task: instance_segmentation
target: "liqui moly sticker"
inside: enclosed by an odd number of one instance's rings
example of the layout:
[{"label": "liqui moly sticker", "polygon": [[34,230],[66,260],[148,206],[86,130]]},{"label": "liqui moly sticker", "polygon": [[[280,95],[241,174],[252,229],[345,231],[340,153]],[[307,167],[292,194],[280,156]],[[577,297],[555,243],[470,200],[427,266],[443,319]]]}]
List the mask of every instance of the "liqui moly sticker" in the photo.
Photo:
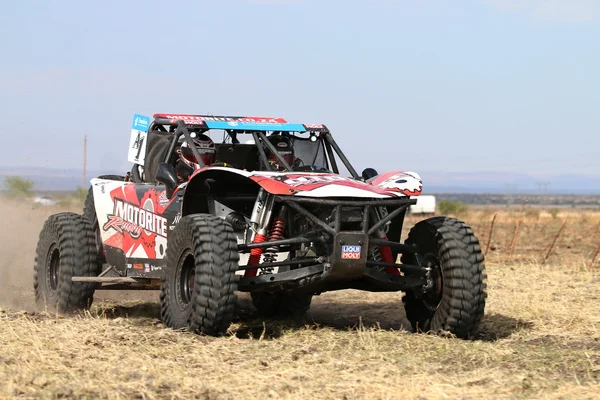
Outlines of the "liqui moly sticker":
[{"label": "liqui moly sticker", "polygon": [[341,258],[344,259],[360,259],[361,257],[361,247],[363,246],[357,246],[346,245],[342,246],[342,251]]}]

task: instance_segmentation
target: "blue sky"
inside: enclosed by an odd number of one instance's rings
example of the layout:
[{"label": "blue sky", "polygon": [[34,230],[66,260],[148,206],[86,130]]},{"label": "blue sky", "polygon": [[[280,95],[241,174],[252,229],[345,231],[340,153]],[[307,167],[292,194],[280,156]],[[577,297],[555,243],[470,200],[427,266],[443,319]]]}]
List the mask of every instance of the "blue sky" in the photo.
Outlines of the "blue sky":
[{"label": "blue sky", "polygon": [[358,170],[371,165],[380,170],[524,172],[538,176],[576,173],[599,176],[600,116],[600,2],[592,0],[382,0],[360,1],[265,0],[245,1],[65,1],[48,2],[20,0],[0,2],[0,109],[1,165],[77,168],[81,165],[82,135],[88,134],[88,169],[128,170],[127,149],[132,114],[152,115],[157,112],[281,116],[292,122],[326,123]]}]

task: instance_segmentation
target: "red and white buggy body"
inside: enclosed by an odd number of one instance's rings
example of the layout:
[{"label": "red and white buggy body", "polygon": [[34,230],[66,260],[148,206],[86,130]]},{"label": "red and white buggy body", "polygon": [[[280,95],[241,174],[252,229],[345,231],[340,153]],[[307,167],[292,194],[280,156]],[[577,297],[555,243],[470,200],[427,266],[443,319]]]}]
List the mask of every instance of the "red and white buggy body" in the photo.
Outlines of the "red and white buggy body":
[{"label": "red and white buggy body", "polygon": [[[162,185],[140,184],[95,178],[91,181],[97,218],[104,249],[107,253],[107,261],[113,265],[125,264],[136,275],[142,272],[147,276],[160,278],[166,267],[164,260],[168,243],[168,233],[173,230],[181,215],[181,202],[178,194],[185,192],[187,182],[180,185],[172,198],[168,199],[165,194],[166,190]],[[380,175],[368,182],[359,181],[335,174],[321,173],[250,172],[233,168],[209,166],[197,171],[192,179],[201,179],[203,173],[219,171],[225,174],[234,174],[256,183],[268,193],[274,195],[314,198],[385,199],[420,195],[422,187],[419,175],[413,172],[395,171]],[[241,254],[239,265],[247,265],[248,254]],[[237,239],[239,244],[245,243],[247,236],[239,234]],[[216,212],[225,206],[215,201],[214,208]],[[288,256],[286,252],[277,255],[280,260],[282,256]],[[221,218],[227,216],[220,213]]]},{"label": "red and white buggy body", "polygon": [[[42,231],[36,264],[36,298],[54,301],[63,310],[89,306],[95,289],[161,289],[161,316],[166,325],[211,334],[224,333],[235,312],[235,291],[249,291],[260,316],[301,314],[308,310],[313,294],[348,288],[373,291],[404,291],[407,317],[415,329],[444,329],[464,338],[472,335],[481,319],[485,297],[483,258],[476,238],[464,222],[444,217],[431,218],[415,225],[404,244],[400,241],[406,210],[422,192],[422,180],[416,172],[396,171],[380,174],[368,168],[359,176],[324,125],[289,124],[281,118],[227,117],[155,114],[154,119],[135,115],[128,159],[135,164],[127,176],[103,176],[92,180],[83,216],[52,216]],[[205,166],[192,138],[218,130],[223,131],[223,143],[215,143],[215,163]],[[179,148],[185,141],[198,163],[188,174],[181,173]],[[62,225],[81,225],[80,243],[61,241]],[[65,284],[78,289],[76,298],[60,296]],[[77,248],[81,258],[79,263],[61,256]],[[237,135],[252,135],[252,144],[239,142]],[[458,304],[454,298],[469,293],[469,301]],[[342,163],[350,176],[342,175],[337,163]],[[72,249],[61,249],[62,243],[71,243]]]}]

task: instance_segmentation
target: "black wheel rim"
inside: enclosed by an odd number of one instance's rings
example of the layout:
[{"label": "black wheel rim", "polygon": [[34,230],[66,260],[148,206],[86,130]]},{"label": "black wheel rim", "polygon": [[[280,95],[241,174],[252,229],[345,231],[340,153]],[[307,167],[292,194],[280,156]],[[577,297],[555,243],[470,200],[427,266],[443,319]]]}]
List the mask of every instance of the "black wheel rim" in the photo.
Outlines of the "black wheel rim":
[{"label": "black wheel rim", "polygon": [[177,268],[176,286],[177,300],[178,304],[181,309],[186,309],[191,303],[193,297],[195,282],[195,264],[193,255],[190,250],[187,250],[181,254]]},{"label": "black wheel rim", "polygon": [[60,252],[56,244],[52,244],[48,252],[46,267],[46,280],[47,286],[51,292],[56,292],[58,288],[58,285],[60,273]]},{"label": "black wheel rim", "polygon": [[443,296],[443,276],[441,267],[438,258],[431,254],[427,254],[423,260],[423,266],[431,268],[431,279],[433,284],[431,289],[428,290],[421,298],[425,307],[431,311],[435,311],[438,308]]}]

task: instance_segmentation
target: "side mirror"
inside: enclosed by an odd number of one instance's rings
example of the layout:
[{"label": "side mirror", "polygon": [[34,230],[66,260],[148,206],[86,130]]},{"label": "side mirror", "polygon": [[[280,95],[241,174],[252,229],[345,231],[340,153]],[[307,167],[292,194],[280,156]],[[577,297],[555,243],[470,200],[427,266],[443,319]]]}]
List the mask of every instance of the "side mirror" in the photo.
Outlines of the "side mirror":
[{"label": "side mirror", "polygon": [[175,169],[172,165],[163,162],[158,164],[156,176],[156,180],[161,183],[165,185],[166,189],[166,196],[169,200],[172,196],[179,183]]},{"label": "side mirror", "polygon": [[364,181],[366,181],[378,175],[378,173],[375,169],[371,168],[367,168],[362,171],[362,177]]}]

